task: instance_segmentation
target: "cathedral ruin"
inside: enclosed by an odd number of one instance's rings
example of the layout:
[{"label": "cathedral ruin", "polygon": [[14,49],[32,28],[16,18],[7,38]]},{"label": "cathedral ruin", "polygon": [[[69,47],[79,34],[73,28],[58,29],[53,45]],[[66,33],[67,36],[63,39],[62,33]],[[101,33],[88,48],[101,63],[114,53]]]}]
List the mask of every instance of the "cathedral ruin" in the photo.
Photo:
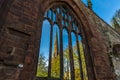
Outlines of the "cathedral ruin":
[{"label": "cathedral ruin", "polygon": [[[90,9],[84,5],[81,1],[82,0],[0,0],[0,80],[120,80],[120,34],[118,33],[99,17]],[[43,23],[46,19],[49,23],[50,29],[49,44],[48,49],[49,47],[48,62],[48,69],[47,75],[46,77],[36,76],[37,72],[39,55],[41,44]],[[63,30],[66,30],[67,36],[67,43],[68,49],[64,49],[64,44],[65,46],[66,42],[64,42]],[[55,71],[56,68],[52,68],[53,63],[58,63],[53,60],[59,60],[58,72]],[[54,24],[58,26],[58,30],[56,34],[56,39],[53,36],[53,32],[54,32],[53,28]],[[71,35],[74,32],[76,46],[75,44],[74,49],[73,47],[73,42],[72,44],[73,39]],[[84,50],[80,51],[80,44],[82,44]],[[54,70],[55,75],[59,76],[56,78],[52,75],[53,70]],[[68,51],[67,54],[64,53],[65,50]],[[54,54],[54,58],[58,58],[56,59],[52,59]],[[55,39],[55,43],[52,41]],[[75,75],[77,71],[78,75]],[[48,36],[44,37],[48,38]],[[54,47],[52,46],[54,43]],[[77,59],[75,62],[75,58]],[[52,56],[53,51],[54,53]],[[67,57],[66,59],[65,54]],[[48,31],[48,29],[45,30]],[[83,52],[83,54],[80,53]],[[81,37],[80,39],[78,38]]]}]

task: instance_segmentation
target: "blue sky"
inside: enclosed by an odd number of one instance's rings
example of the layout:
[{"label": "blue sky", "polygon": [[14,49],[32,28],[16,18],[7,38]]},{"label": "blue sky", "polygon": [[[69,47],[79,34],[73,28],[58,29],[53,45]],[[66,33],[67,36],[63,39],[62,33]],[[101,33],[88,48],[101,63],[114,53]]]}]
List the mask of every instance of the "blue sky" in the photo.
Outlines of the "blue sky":
[{"label": "blue sky", "polygon": [[[91,0],[93,5],[93,11],[106,22],[109,24],[110,24],[110,22],[113,16],[116,11],[116,10],[120,9],[120,0]],[[87,4],[87,0],[81,0],[86,4]]]}]

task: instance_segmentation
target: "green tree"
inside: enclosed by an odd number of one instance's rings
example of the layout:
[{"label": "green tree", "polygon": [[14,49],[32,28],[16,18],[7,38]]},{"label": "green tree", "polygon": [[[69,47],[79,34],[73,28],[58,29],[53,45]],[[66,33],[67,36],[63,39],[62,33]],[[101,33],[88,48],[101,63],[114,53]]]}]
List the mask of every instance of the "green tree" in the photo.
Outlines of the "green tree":
[{"label": "green tree", "polygon": [[70,71],[70,65],[69,52],[69,48],[67,47],[64,51],[64,80],[70,80],[71,79],[70,74],[71,76]]},{"label": "green tree", "polygon": [[90,8],[92,11],[92,4],[91,0],[87,0],[88,8]]},{"label": "green tree", "polygon": [[[77,52],[78,54],[77,47],[77,43],[74,47],[73,45],[73,57],[74,61],[75,75],[75,80],[81,80],[80,77],[80,73],[79,64],[78,60],[79,61],[78,55]],[[82,42],[79,42],[80,54],[81,59],[82,63],[82,68],[84,79],[84,80],[88,80],[87,72],[86,67],[85,57],[84,54]],[[69,58],[69,48],[66,48],[64,51],[64,61],[67,61],[69,64],[70,59]],[[67,71],[63,74],[67,74],[64,76],[64,80],[69,80],[70,78],[70,70],[68,68],[70,67],[70,64],[67,66],[64,67],[67,68]],[[66,64],[66,63],[67,62],[63,63]]]},{"label": "green tree", "polygon": [[82,42],[79,42],[80,52],[82,64],[82,68],[83,72],[84,80],[88,80],[87,70],[85,58],[83,47],[83,46]]},{"label": "green tree", "polygon": [[60,76],[60,59],[59,54],[57,57],[53,57],[52,60],[51,65],[52,63],[52,68],[51,69],[52,73],[52,77],[59,78]]},{"label": "green tree", "polygon": [[54,39],[54,45],[52,58],[51,67],[51,76],[57,78],[61,77],[60,76],[60,58],[59,54],[58,41],[58,34],[56,30],[56,35]]},{"label": "green tree", "polygon": [[47,60],[45,60],[45,56],[44,58],[43,54],[40,54],[39,56],[38,63],[37,72],[37,76],[42,77],[46,77],[48,72]]},{"label": "green tree", "polygon": [[111,21],[112,27],[117,31],[120,33],[120,9],[116,11]]}]

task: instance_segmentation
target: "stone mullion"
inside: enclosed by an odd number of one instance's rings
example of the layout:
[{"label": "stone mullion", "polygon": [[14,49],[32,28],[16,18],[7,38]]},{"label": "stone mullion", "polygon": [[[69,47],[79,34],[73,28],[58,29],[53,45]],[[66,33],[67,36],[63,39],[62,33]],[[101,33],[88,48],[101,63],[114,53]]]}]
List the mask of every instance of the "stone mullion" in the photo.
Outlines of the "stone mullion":
[{"label": "stone mullion", "polygon": [[[64,74],[64,72],[63,69],[64,69],[63,64],[63,37],[62,24],[62,18],[60,16],[60,76],[61,80],[63,80],[64,75],[63,77]],[[60,6],[60,14],[61,16],[62,12],[61,9],[62,11],[62,6]]]},{"label": "stone mullion", "polygon": [[49,60],[48,73],[48,77],[51,77],[51,68],[52,64],[51,66],[52,59],[51,61],[52,57],[52,45],[53,33],[53,26],[51,26],[50,35],[50,39],[49,52]]},{"label": "stone mullion", "polygon": [[83,77],[84,79],[83,74],[82,65],[82,61],[80,53],[80,48],[78,38],[78,34],[76,34],[76,38],[77,46],[77,50],[79,62],[80,74],[81,80],[84,80]]},{"label": "stone mullion", "polygon": [[63,69],[64,69],[63,64],[63,41],[62,28],[60,31],[60,78],[63,80],[63,74],[64,76]]},{"label": "stone mullion", "polygon": [[69,52],[70,64],[71,76],[71,80],[75,80],[75,73],[74,66],[73,53],[72,44],[71,33],[69,31],[68,35],[69,47]]},{"label": "stone mullion", "polygon": [[47,16],[49,19],[49,9],[47,12]]}]

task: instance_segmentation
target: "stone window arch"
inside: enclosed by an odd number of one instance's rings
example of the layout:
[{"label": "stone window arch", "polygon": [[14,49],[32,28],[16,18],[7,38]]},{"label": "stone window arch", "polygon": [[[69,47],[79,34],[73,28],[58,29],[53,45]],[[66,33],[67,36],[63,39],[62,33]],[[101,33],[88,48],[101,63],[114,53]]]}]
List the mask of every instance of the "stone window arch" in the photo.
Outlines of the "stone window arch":
[{"label": "stone window arch", "polygon": [[[61,53],[59,54],[60,60],[59,58],[60,62],[60,70],[59,74],[57,78],[65,79],[65,76],[67,73],[69,76],[70,77],[66,77],[66,79],[75,80],[78,78],[78,79],[82,79],[82,80],[86,78],[86,80],[88,79],[87,72],[85,72],[87,70],[85,61],[83,66],[83,62],[81,62],[86,60],[82,60],[84,58],[85,59],[85,57],[82,58],[81,55],[79,43],[84,43],[81,41],[82,39],[82,35],[83,35],[81,31],[83,30],[77,28],[80,27],[81,27],[80,21],[78,20],[76,16],[69,7],[63,4],[58,4],[60,5],[55,5],[53,6],[45,12],[44,17],[44,19],[46,19],[50,22],[51,26],[50,31],[50,37],[49,41],[50,39],[49,50],[49,57],[48,70],[47,77],[52,78],[52,73],[53,75],[52,70],[53,70],[52,67],[53,63],[52,65],[51,63],[53,59],[52,56],[53,58],[52,51],[53,53],[52,44],[54,43],[53,40],[53,28],[55,27],[53,27],[56,23],[58,26],[59,32],[56,34],[59,34],[58,37],[59,37],[59,41],[58,42],[60,47],[57,47],[58,53]],[[68,49],[68,53],[66,53],[70,56],[68,57],[69,63],[69,72],[64,72],[64,62],[65,64],[63,57],[64,57],[63,53]],[[63,45],[64,46],[65,45],[63,41],[64,36],[63,31],[65,29],[66,29],[68,33],[67,38],[68,36],[68,48],[64,49]],[[75,40],[71,37],[73,37],[72,33],[74,33],[74,36]],[[82,56],[86,56],[85,55],[83,50]],[[75,53],[77,58],[75,60],[74,54],[75,56]],[[78,64],[77,69],[75,64],[76,63]],[[83,67],[84,68],[85,71],[83,71]],[[43,76],[39,76],[37,77],[41,77]],[[81,38],[81,39],[80,41],[79,38]]]}]

